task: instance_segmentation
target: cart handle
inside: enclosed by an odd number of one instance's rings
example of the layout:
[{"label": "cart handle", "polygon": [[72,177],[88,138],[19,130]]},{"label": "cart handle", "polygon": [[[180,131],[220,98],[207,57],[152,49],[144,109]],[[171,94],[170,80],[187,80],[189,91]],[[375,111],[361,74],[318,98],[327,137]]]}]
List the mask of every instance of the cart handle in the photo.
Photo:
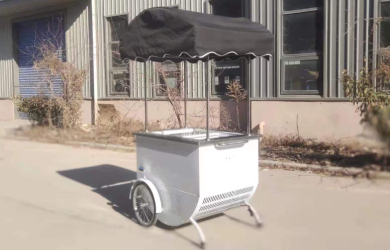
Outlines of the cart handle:
[{"label": "cart handle", "polygon": [[248,140],[243,140],[239,141],[227,142],[217,143],[215,146],[218,148],[220,148],[232,146],[240,145],[248,143]]}]

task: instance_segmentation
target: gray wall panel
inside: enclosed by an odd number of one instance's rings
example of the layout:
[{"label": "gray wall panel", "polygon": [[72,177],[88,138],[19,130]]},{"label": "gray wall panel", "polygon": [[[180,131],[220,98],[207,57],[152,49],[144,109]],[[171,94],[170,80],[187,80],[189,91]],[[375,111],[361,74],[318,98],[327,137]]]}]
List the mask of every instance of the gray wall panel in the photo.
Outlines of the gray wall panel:
[{"label": "gray wall panel", "polygon": [[[105,33],[106,27],[106,17],[110,16],[127,14],[130,21],[146,8],[177,5],[182,9],[199,12],[204,12],[203,0],[119,0],[102,0],[98,11],[97,20],[99,33],[98,50],[98,76],[98,98],[104,98],[109,97],[108,89],[108,85],[106,73],[106,67],[105,63],[108,49],[106,46],[106,37]],[[195,98],[202,97],[204,92],[202,84],[204,75],[203,64],[199,63],[200,64],[188,65],[188,76],[190,77],[189,84],[188,94],[190,98]],[[130,97],[135,98],[142,98],[144,95],[144,90],[143,63],[130,62]],[[148,67],[147,72],[147,79],[152,79],[152,83],[156,81],[157,77]],[[152,96],[152,88],[149,88],[148,95]],[[155,68],[153,65],[151,69]]]},{"label": "gray wall panel", "polygon": [[75,65],[79,69],[87,70],[88,77],[85,84],[83,89],[84,97],[89,98],[91,97],[90,79],[91,60],[90,51],[91,49],[90,44],[90,40],[89,13],[89,0],[83,0],[73,4],[67,9],[66,14],[66,45],[67,61]]},{"label": "gray wall panel", "polygon": [[[364,65],[364,58],[368,58],[367,63],[371,62],[374,66],[377,58],[372,54],[376,49],[377,35],[376,24],[372,33],[373,17],[378,17],[378,0],[325,0],[326,4],[325,23],[326,21],[324,59],[324,82],[325,98],[344,98],[343,87],[339,80],[340,75],[345,68],[352,74],[357,73]],[[253,21],[264,25],[276,35],[276,48],[275,57],[268,61],[261,59],[254,60],[252,66],[252,81],[253,97],[260,98],[269,98],[280,97],[280,59],[282,27],[281,20],[281,6],[282,0],[248,0],[252,8],[248,10]],[[130,21],[144,9],[152,7],[179,5],[181,9],[206,13],[210,13],[210,5],[202,0],[98,0],[96,20],[98,35],[97,74],[98,94],[99,98],[109,97],[106,70],[107,55],[106,38],[106,18],[110,16],[128,14]],[[90,43],[89,33],[90,13],[87,0],[68,5],[67,11],[67,53],[69,61],[74,61],[79,68],[89,64],[90,58],[90,50],[86,48]],[[8,38],[12,38],[10,19],[2,17],[0,21],[0,40],[2,45],[0,49],[0,97],[11,97],[13,90],[13,75],[1,72],[11,72],[15,67],[12,55],[12,44]],[[204,97],[204,84],[207,72],[203,63],[187,65],[187,75],[189,86],[187,95],[191,98],[199,98]],[[131,98],[143,98],[143,64],[130,62],[131,82]],[[85,97],[90,97],[90,84],[86,83],[84,90]],[[152,71],[148,70],[148,77],[154,82],[158,79]],[[152,96],[152,89],[148,91]]]},{"label": "gray wall panel", "polygon": [[0,50],[0,98],[12,98],[13,94],[13,67],[14,61],[13,56],[12,33],[12,24],[9,18],[0,17],[0,45],[1,43]]}]

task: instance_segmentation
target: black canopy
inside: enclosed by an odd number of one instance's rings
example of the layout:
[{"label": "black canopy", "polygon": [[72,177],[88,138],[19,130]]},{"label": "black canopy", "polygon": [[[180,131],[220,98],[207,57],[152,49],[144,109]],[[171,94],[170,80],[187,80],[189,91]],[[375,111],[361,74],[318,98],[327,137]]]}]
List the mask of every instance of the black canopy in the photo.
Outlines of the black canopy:
[{"label": "black canopy", "polygon": [[179,62],[185,60],[190,62],[205,61],[209,59],[214,59],[218,60],[226,58],[236,59],[239,57],[244,57],[271,56],[274,50],[274,37],[272,33],[263,26],[257,23],[252,22],[245,18],[231,18],[200,13],[181,10],[174,8],[152,8],[144,11],[134,18],[127,28],[121,39],[120,52],[123,59],[128,59],[143,62],[147,60],[160,62],[168,60],[175,62]]}]

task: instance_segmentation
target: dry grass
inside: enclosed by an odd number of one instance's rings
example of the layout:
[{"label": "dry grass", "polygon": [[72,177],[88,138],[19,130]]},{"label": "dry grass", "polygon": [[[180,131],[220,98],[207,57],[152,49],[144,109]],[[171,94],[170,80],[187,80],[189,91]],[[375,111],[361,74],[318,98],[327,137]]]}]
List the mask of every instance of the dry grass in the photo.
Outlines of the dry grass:
[{"label": "dry grass", "polygon": [[[134,133],[140,132],[144,132],[144,124],[140,121],[128,119],[112,123],[113,124],[99,124],[96,126],[84,125],[79,127],[67,128],[67,129],[45,126],[32,126],[15,131],[15,136],[27,138],[31,140],[44,142],[57,143],[61,144],[69,142],[85,142],[103,144],[111,144],[131,147],[135,145],[135,140]],[[160,129],[159,124],[154,123],[149,125],[149,130],[151,131]]]},{"label": "dry grass", "polygon": [[377,147],[372,148],[356,143],[345,143],[337,142],[333,143],[327,142],[318,142],[314,140],[308,140],[298,136],[289,135],[281,137],[267,136],[263,138],[260,147],[260,153],[261,159],[288,162],[293,162],[324,166],[333,166],[361,168],[367,170],[373,170],[390,171],[390,167],[388,163],[390,162],[390,156],[387,151]]}]

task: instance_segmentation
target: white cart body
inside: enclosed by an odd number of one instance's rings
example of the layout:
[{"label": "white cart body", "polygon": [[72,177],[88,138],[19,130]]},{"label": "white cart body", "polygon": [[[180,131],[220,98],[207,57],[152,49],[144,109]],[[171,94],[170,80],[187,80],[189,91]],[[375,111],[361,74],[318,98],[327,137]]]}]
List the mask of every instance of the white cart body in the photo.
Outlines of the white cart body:
[{"label": "white cart body", "polygon": [[158,216],[158,220],[169,226],[178,226],[188,222],[190,218],[199,219],[220,213],[232,208],[243,205],[251,199],[258,185],[258,150],[259,140],[258,136],[251,136],[235,133],[216,131],[210,131],[210,141],[205,140],[206,130],[182,129],[178,130],[163,131],[151,133],[143,133],[137,134],[137,155],[138,179],[147,179],[156,187],[161,201],[162,211]]}]

